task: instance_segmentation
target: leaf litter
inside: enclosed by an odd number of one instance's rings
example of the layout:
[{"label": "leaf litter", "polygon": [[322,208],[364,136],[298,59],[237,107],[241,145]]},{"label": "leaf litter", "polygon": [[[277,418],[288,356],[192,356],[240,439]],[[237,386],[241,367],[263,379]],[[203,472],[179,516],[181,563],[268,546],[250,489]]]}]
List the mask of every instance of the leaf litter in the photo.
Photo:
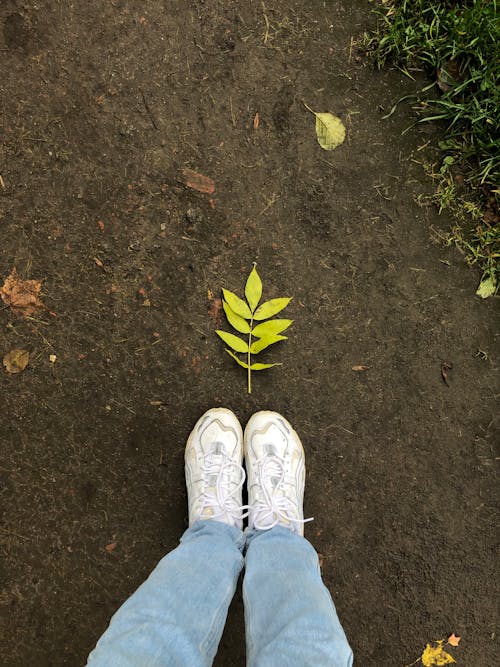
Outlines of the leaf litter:
[{"label": "leaf litter", "polygon": [[212,195],[215,191],[215,183],[211,178],[188,168],[182,170],[185,180],[185,185],[190,188],[202,193]]},{"label": "leaf litter", "polygon": [[21,349],[14,349],[9,352],[4,356],[3,360],[3,364],[7,373],[12,374],[16,374],[24,371],[27,366],[29,362],[29,351]]},{"label": "leaf litter", "polygon": [[5,304],[14,312],[24,317],[32,316],[45,307],[40,298],[42,288],[42,284],[40,280],[25,280],[21,278],[14,267],[9,275],[5,280],[3,285],[0,289],[0,295]]},{"label": "leaf litter", "polygon": [[419,664],[419,663],[425,667],[442,667],[449,664],[456,663],[456,661],[452,655],[445,650],[446,646],[458,647],[461,638],[452,633],[447,640],[443,639],[427,643],[420,657],[416,660],[405,667],[412,667]]}]

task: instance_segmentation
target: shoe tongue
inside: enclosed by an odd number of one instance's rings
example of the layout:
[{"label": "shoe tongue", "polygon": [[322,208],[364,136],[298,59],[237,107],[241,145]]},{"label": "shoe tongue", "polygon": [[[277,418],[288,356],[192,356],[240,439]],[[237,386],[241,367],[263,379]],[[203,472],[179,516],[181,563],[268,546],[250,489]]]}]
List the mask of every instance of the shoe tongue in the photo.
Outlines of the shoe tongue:
[{"label": "shoe tongue", "polygon": [[[277,455],[277,449],[275,445],[270,443],[266,443],[263,448],[267,456],[271,456],[276,457]],[[269,475],[268,479],[274,489],[281,482],[281,475]]]},{"label": "shoe tongue", "polygon": [[217,441],[213,443],[213,454],[216,455],[221,455],[225,453],[224,444],[221,442]]}]

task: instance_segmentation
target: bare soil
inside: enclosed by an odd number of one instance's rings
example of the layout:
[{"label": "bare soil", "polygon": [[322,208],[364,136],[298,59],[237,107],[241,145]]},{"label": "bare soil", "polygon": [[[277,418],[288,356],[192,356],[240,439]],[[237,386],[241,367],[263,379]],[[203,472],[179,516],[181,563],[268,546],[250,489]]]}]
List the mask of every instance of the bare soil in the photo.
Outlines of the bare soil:
[{"label": "bare soil", "polygon": [[[1,282],[15,265],[24,278],[43,279],[46,312],[24,320],[7,308],[0,309],[0,355],[18,347],[31,351],[31,363],[21,375],[0,374],[1,589],[0,663],[5,667],[81,666],[114,612],[177,541],[187,524],[182,449],[198,415],[212,405],[229,406],[245,421],[257,408],[282,410],[303,437],[307,458],[306,514],[315,517],[306,534],[323,557],[323,571],[360,667],[402,666],[418,658],[426,642],[456,633],[464,638],[454,653],[460,665],[487,667],[498,663],[494,646],[496,606],[494,445],[499,443],[499,316],[496,302],[473,297],[478,277],[457,252],[434,243],[431,236],[450,223],[418,197],[432,191],[421,164],[432,159],[437,128],[423,127],[401,134],[414,120],[408,100],[388,119],[381,119],[398,99],[414,92],[416,84],[398,71],[376,72],[356,45],[374,21],[366,0],[236,2],[180,0],[137,2],[3,0],[0,6],[0,38],[2,121],[0,157]],[[295,320],[288,342],[268,354],[285,365],[255,376],[252,396],[246,393],[244,372],[226,356],[209,312],[208,290],[218,296],[221,285],[240,292],[254,259],[264,280],[265,297],[294,295],[286,314]],[[303,105],[340,115],[347,127],[347,140],[337,151],[325,153],[315,141],[314,118]],[[236,595],[216,665],[244,665],[242,601]],[[191,168],[215,180],[214,200],[183,185],[182,168]],[[452,363],[447,386],[440,375],[443,360]]]}]

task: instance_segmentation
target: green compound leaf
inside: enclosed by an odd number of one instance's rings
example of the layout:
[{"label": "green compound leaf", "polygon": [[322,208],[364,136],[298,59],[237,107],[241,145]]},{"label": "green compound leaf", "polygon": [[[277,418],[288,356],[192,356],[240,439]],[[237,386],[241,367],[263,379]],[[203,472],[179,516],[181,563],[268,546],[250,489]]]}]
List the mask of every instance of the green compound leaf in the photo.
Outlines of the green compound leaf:
[{"label": "green compound leaf", "polygon": [[254,266],[247,280],[245,288],[245,296],[247,300],[251,310],[253,312],[257,306],[261,298],[262,294],[262,283],[260,278],[256,269],[255,263]]},{"label": "green compound leaf", "polygon": [[260,305],[257,309],[254,314],[254,320],[264,320],[274,316],[287,306],[291,300],[291,298],[276,298],[268,301]]},{"label": "green compound leaf", "polygon": [[286,336],[276,335],[274,336],[270,336],[264,337],[256,341],[251,344],[250,349],[251,354],[257,354],[271,345],[282,340],[286,340],[287,338]]},{"label": "green compound leaf", "polygon": [[252,335],[258,338],[262,338],[279,334],[289,327],[292,324],[293,320],[285,319],[276,319],[274,320],[270,320],[261,324],[257,325],[252,331]]},{"label": "green compound leaf", "polygon": [[281,363],[273,363],[269,364],[259,363],[255,363],[250,366],[251,371],[252,370],[262,370],[270,368],[274,366],[279,366],[283,364]]},{"label": "green compound leaf", "polygon": [[280,334],[292,324],[294,320],[284,319],[270,319],[282,310],[289,304],[291,297],[275,298],[260,304],[263,288],[261,279],[258,273],[255,261],[245,284],[245,295],[246,301],[227,289],[222,288],[223,296],[222,304],[228,322],[234,330],[248,337],[246,341],[239,336],[220,330],[216,330],[217,335],[229,346],[225,350],[239,366],[247,370],[247,385],[248,393],[252,393],[252,384],[251,377],[252,371],[259,371],[282,365],[281,363],[253,363],[252,356],[258,354],[270,346],[280,341],[287,340],[286,336]]},{"label": "green compound leaf", "polygon": [[248,364],[247,364],[239,359],[233,352],[226,348],[225,351],[242,367],[246,369],[248,369]]},{"label": "green compound leaf", "polygon": [[236,295],[232,292],[228,290],[223,288],[222,290],[225,301],[226,301],[231,309],[238,315],[243,318],[247,319],[251,319],[252,315],[250,309],[246,303]]},{"label": "green compound leaf", "polygon": [[237,336],[233,334],[220,330],[216,330],[216,332],[222,340],[234,350],[241,353],[248,353],[248,344]]},{"label": "green compound leaf", "polygon": [[227,320],[232,327],[241,333],[248,334],[251,330],[250,326],[246,320],[231,309],[227,303],[223,299],[222,303],[224,311],[226,315]]}]

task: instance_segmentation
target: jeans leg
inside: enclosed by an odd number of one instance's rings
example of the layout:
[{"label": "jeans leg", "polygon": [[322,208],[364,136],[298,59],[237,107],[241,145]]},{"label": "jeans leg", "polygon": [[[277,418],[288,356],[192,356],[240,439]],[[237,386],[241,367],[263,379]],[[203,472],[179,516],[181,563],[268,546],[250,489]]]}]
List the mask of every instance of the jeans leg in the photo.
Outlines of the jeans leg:
[{"label": "jeans leg", "polygon": [[244,562],[241,552],[245,542],[244,534],[237,528],[211,519],[197,522],[185,532],[178,547],[163,558],[149,577],[114,615],[109,626],[90,655],[87,663],[89,667],[208,667],[212,664],[222,633],[230,603]]},{"label": "jeans leg", "polygon": [[247,667],[350,667],[352,663],[352,653],[339,620],[330,594],[322,582],[317,555],[311,543],[281,525],[266,531],[249,531],[247,539],[246,568],[243,584],[247,645]]}]

